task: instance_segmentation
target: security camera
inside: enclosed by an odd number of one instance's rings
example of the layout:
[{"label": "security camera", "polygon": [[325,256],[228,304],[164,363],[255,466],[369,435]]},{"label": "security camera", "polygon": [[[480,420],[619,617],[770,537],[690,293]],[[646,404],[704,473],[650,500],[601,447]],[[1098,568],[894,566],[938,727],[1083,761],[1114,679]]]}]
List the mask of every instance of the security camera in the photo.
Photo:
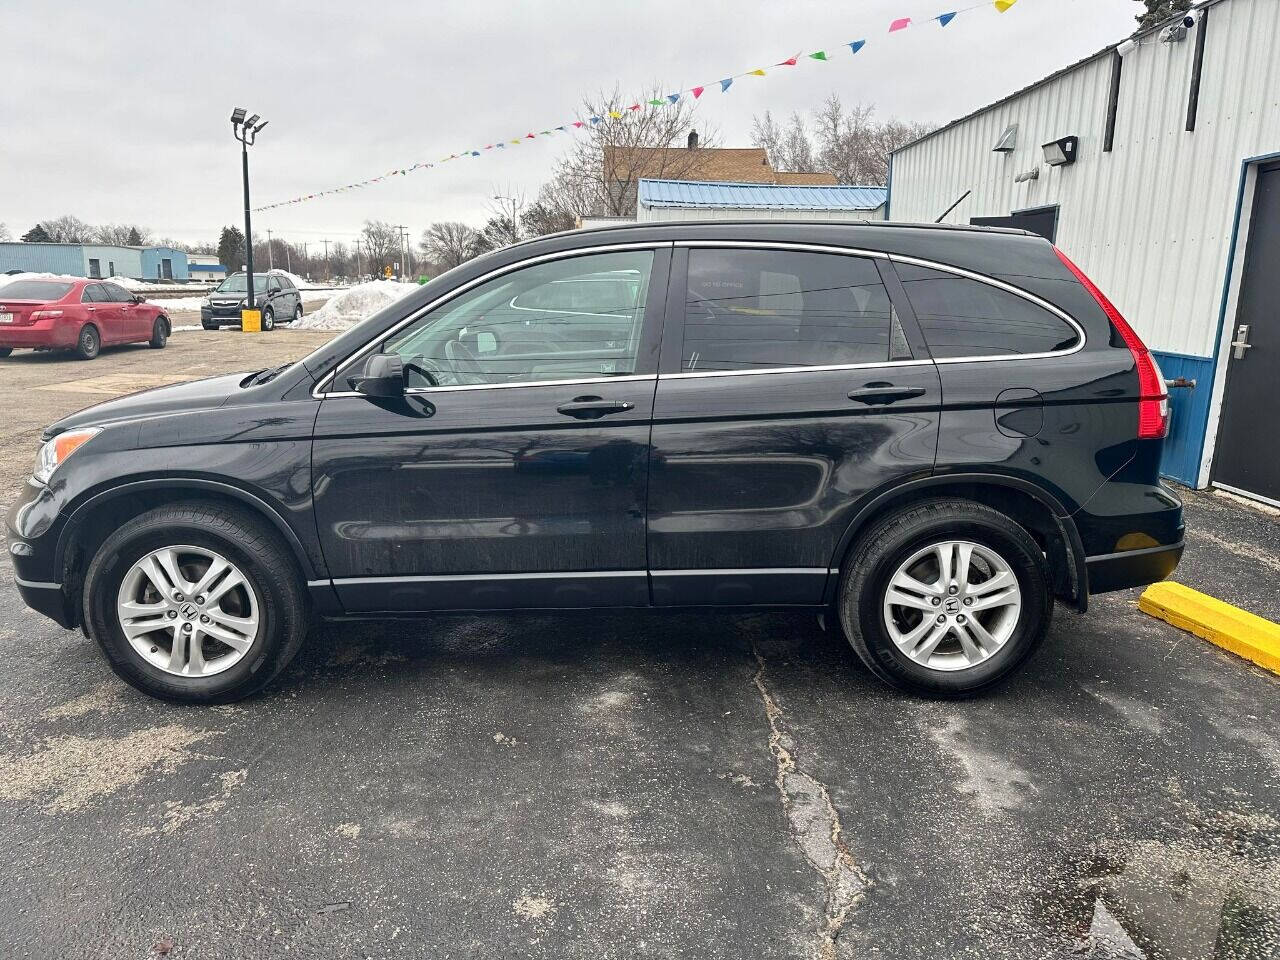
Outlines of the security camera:
[{"label": "security camera", "polygon": [[1182,25],[1187,29],[1194,27],[1196,20],[1195,15],[1189,14],[1183,18]]}]

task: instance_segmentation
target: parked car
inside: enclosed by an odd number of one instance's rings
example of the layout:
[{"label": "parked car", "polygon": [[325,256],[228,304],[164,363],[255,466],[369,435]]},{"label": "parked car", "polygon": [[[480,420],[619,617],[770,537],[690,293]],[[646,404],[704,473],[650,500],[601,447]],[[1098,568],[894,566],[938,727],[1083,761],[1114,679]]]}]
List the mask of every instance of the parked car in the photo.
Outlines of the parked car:
[{"label": "parked car", "polygon": [[[261,315],[261,329],[271,331],[277,323],[289,323],[302,318],[304,312],[300,293],[289,277],[272,273],[254,275],[254,302]],[[201,323],[206,330],[212,330],[224,325],[240,325],[241,311],[248,307],[248,292],[247,273],[235,273],[223,280],[201,304]]]},{"label": "parked car", "polygon": [[67,279],[18,279],[0,286],[0,357],[8,357],[14,349],[31,348],[39,350],[68,349],[81,359],[93,359],[103,346],[147,341],[154,348],[164,348],[171,328],[164,310],[111,281]]},{"label": "parked car", "polygon": [[207,703],[235,699],[263,686],[291,660],[312,617],[387,618],[430,612],[646,608],[811,610],[844,634],[871,672],[896,686],[944,697],[976,692],[1009,676],[1044,640],[1056,603],[1084,613],[1091,595],[1162,579],[1175,568],[1184,546],[1181,502],[1157,477],[1170,412],[1164,382],[1149,352],[1105,296],[1050,242],[1021,231],[925,226],[758,222],[649,224],[560,234],[508,247],[446,273],[290,366],[166,387],[94,406],[53,424],[7,522],[18,588],[28,605],[68,628],[83,624],[121,678],[158,697]]}]

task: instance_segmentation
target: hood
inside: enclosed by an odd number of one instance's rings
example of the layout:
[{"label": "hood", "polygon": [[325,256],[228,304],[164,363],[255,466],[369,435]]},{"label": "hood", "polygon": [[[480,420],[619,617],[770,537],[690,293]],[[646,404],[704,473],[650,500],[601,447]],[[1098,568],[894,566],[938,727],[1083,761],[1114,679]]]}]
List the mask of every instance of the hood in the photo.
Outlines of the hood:
[{"label": "hood", "polygon": [[240,384],[251,372],[243,372],[155,388],[96,404],[63,418],[46,428],[43,435],[46,440],[59,433],[82,426],[97,426],[165,414],[220,407],[232,397],[240,393]]}]

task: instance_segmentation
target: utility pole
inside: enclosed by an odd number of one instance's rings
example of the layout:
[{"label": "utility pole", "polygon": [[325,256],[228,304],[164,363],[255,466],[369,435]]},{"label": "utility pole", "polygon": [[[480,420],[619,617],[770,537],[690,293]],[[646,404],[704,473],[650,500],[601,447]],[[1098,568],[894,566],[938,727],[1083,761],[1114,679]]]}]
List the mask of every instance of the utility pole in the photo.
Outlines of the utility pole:
[{"label": "utility pole", "polygon": [[401,265],[402,271],[402,279],[411,276],[412,272],[412,268],[411,259],[412,257],[410,244],[408,238],[407,228],[403,225],[396,225],[399,232],[401,241],[402,261]]},{"label": "utility pole", "polygon": [[273,253],[272,231],[267,229],[268,239],[269,271],[274,270]]},{"label": "utility pole", "polygon": [[324,246],[325,276],[327,282],[331,278],[331,272],[329,266],[328,247],[329,241],[325,238],[322,242]]},{"label": "utility pole", "polygon": [[291,265],[291,246],[287,241],[285,247],[287,267],[287,271],[291,274],[293,273]]},{"label": "utility pole", "polygon": [[356,261],[356,277],[358,281],[363,275],[363,271],[361,253],[361,244],[358,236],[355,241]]}]

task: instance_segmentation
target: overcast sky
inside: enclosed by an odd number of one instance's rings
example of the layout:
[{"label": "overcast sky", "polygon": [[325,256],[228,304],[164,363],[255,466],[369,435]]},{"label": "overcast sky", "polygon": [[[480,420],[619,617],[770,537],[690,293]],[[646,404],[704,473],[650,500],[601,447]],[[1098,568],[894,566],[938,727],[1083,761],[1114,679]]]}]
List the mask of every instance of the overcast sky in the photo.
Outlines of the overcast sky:
[{"label": "overcast sky", "polygon": [[[675,90],[824,48],[833,58],[738,81],[727,94],[707,91],[697,113],[730,146],[748,146],[752,116],[768,108],[781,117],[812,108],[833,91],[849,102],[874,103],[879,116],[936,122],[951,120],[1126,36],[1141,5],[1131,0],[1022,0],[1002,16],[984,8],[960,15],[945,29],[928,22],[888,36],[889,21],[906,15],[921,20],[975,0],[677,0],[614,2],[443,0],[420,2],[175,3],[170,0],[129,0],[104,18],[100,0],[12,0],[0,16],[6,37],[0,93],[0,218],[16,236],[37,221],[69,213],[91,222],[138,222],[177,240],[215,240],[221,225],[242,222],[239,160],[228,120],[232,106],[244,105],[271,121],[251,155],[254,205],[289,198],[571,120],[583,95],[605,88],[640,92],[653,83]],[[551,138],[404,176],[358,191],[257,215],[253,226],[296,241],[349,240],[369,217],[407,224],[416,236],[432,221],[455,218],[480,225],[492,194],[522,189],[531,199],[563,146]],[[869,44],[854,57],[840,44],[865,37]]]}]

